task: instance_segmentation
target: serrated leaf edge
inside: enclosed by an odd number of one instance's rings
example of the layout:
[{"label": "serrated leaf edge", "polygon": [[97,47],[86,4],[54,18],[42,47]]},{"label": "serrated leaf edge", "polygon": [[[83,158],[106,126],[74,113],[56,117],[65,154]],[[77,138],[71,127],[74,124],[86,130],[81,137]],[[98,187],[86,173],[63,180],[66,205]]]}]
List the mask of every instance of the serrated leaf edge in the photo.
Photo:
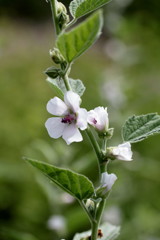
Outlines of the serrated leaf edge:
[{"label": "serrated leaf edge", "polygon": [[[77,9],[87,0],[75,0],[71,1],[71,2],[69,6],[69,9],[71,14],[73,18],[77,18],[77,19],[82,17],[83,16],[88,14],[94,11],[95,11],[100,8],[112,1],[113,0],[110,0],[106,3],[103,4],[99,6],[94,9],[87,12],[78,17],[76,17],[76,13]],[[73,6],[78,4],[75,3],[78,2],[79,5],[76,7]],[[75,9],[73,12],[72,9],[75,8]]]},{"label": "serrated leaf edge", "polygon": [[[125,124],[132,118],[141,117],[145,116],[144,117],[147,115],[153,115],[153,117],[158,116],[160,116],[157,112],[153,113],[152,113],[140,115],[134,115],[129,117],[125,122],[122,128],[121,133],[122,138],[123,142],[127,142],[134,143],[142,141],[148,137],[158,134],[159,134],[159,132],[155,132],[148,134],[150,135],[144,136],[143,136],[137,140],[132,141],[134,140],[128,140],[130,139],[126,140],[124,139],[123,134],[123,130],[125,126]],[[146,123],[141,127],[146,126],[144,125],[148,123],[148,122]]]}]

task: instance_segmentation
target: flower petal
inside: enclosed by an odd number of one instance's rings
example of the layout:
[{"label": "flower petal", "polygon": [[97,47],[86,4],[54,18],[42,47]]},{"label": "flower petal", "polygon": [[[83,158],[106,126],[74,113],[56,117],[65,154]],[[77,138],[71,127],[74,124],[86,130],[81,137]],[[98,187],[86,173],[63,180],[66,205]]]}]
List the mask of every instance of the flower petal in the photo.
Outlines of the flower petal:
[{"label": "flower petal", "polygon": [[81,100],[80,96],[72,91],[67,91],[64,96],[64,101],[69,108],[75,113],[79,110],[79,107],[81,103]]},{"label": "flower petal", "polygon": [[61,122],[62,119],[58,117],[54,117],[50,118],[46,121],[45,126],[47,129],[48,133],[50,136],[51,137],[56,139],[62,136],[64,130],[66,126],[65,124]]},{"label": "flower petal", "polygon": [[106,129],[108,129],[109,123],[108,115],[107,110],[107,108],[102,107],[98,107],[94,109],[98,116],[98,124],[100,129],[101,127],[101,130],[105,128]]},{"label": "flower petal", "polygon": [[128,142],[118,145],[118,147],[114,147],[112,151],[112,153],[118,160],[131,161],[132,159],[132,154],[133,154],[131,150],[131,144]]},{"label": "flower petal", "polygon": [[103,172],[105,173],[102,173],[101,177],[101,181],[102,187],[106,187],[106,192],[110,190],[112,187],[114,183],[117,179],[117,176],[114,174],[113,173],[109,174],[107,172]]},{"label": "flower petal", "polygon": [[56,97],[52,98],[52,99],[48,101],[47,106],[47,111],[52,114],[56,116],[62,116],[68,113],[68,108],[64,102],[59,98],[57,97]]},{"label": "flower petal", "polygon": [[109,121],[108,117],[107,108],[101,107],[97,107],[93,110],[89,111],[88,116],[88,123],[90,124],[98,130],[101,131],[105,131],[107,130],[109,125]]},{"label": "flower petal", "polygon": [[97,122],[97,118],[98,118],[97,114],[94,110],[90,110],[88,113],[88,118],[87,119],[88,123],[94,127],[95,127],[95,126]]},{"label": "flower petal", "polygon": [[80,128],[81,130],[85,130],[87,127],[87,116],[88,114],[86,109],[82,108],[80,108],[77,113],[77,122],[76,123],[79,129]]},{"label": "flower petal", "polygon": [[72,143],[73,142],[79,142],[83,140],[82,136],[80,132],[76,126],[75,124],[69,124],[71,125],[67,125],[67,126],[64,130],[62,138],[65,140],[68,145]]}]

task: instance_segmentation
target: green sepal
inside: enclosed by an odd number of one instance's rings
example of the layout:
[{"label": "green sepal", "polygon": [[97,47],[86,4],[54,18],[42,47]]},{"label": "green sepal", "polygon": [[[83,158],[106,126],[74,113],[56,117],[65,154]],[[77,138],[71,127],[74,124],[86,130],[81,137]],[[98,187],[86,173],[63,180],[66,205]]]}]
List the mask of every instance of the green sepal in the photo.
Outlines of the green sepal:
[{"label": "green sepal", "polygon": [[72,30],[68,32],[65,32],[59,35],[59,36],[56,43],[57,46],[64,58],[68,63],[70,63],[80,56],[83,53],[96,41],[101,33],[103,23],[102,12],[100,10],[90,16],[87,20],[77,26]]},{"label": "green sepal", "polygon": [[135,115],[129,118],[125,123],[122,129],[122,137],[125,142],[130,141],[128,142],[133,143],[141,141],[152,135],[160,133],[160,115],[159,115],[156,113],[151,113],[145,115],[135,116]]},{"label": "green sepal", "polygon": [[31,159],[27,158],[24,158],[25,160],[38,169],[47,177],[54,183],[62,189],[77,199],[83,201],[81,200],[87,199],[91,197],[95,194],[94,192],[94,188],[92,182],[85,176],[74,172],[70,170],[65,169],[56,167],[52,165],[46,163]]},{"label": "green sepal", "polygon": [[53,78],[53,79],[58,77],[61,73],[61,69],[57,68],[53,66],[48,68],[44,71],[45,74],[51,78]]}]

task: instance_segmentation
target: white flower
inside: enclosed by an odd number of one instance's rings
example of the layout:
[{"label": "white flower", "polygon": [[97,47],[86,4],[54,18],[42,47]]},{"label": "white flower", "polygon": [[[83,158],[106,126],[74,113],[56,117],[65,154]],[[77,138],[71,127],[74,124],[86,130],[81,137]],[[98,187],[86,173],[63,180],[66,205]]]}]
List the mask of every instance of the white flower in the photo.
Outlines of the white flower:
[{"label": "white flower", "polygon": [[64,217],[60,215],[55,215],[51,216],[47,222],[47,225],[49,229],[54,230],[60,231],[61,229],[61,231],[65,229],[66,225],[66,221]]},{"label": "white flower", "polygon": [[81,99],[78,94],[75,93],[71,91],[67,91],[64,96],[64,103],[60,98],[56,97],[55,97],[48,102],[47,105],[47,111],[52,114],[56,116],[48,119],[45,124],[46,127],[49,135],[53,138],[56,139],[62,136],[62,137],[66,142],[69,146],[72,142],[79,142],[83,140],[82,136],[78,128],[82,129],[80,130],[85,130],[87,127],[87,113],[86,109],[80,108],[81,100]]},{"label": "white flower", "polygon": [[131,144],[128,142],[118,145],[118,147],[114,147],[110,149],[113,149],[111,150],[111,154],[118,160],[131,161],[132,159],[132,154],[133,154],[131,150]]},{"label": "white flower", "polygon": [[102,173],[101,178],[101,188],[104,188],[103,193],[104,194],[105,194],[109,191],[110,191],[114,183],[117,179],[117,176],[114,174],[113,173],[109,174],[107,172],[103,172],[105,173]]},{"label": "white flower", "polygon": [[109,122],[107,110],[107,108],[101,107],[96,107],[95,109],[88,112],[88,120],[87,118],[88,123],[97,129],[98,131],[103,132],[107,131],[108,130]]}]

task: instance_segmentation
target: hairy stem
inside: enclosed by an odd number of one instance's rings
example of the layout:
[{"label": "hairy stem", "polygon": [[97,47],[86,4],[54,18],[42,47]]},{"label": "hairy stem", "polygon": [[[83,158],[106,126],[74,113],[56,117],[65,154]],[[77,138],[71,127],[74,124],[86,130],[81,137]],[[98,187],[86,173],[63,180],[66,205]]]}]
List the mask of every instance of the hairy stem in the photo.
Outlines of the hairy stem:
[{"label": "hairy stem", "polygon": [[50,0],[52,14],[53,22],[55,26],[55,30],[57,35],[59,35],[60,31],[61,31],[59,25],[57,15],[57,6],[56,5],[57,1],[55,0]]},{"label": "hairy stem", "polygon": [[88,127],[86,130],[86,132],[90,140],[95,152],[99,163],[101,162],[102,158],[101,150],[99,145],[89,126]]},{"label": "hairy stem", "polygon": [[104,199],[103,198],[98,207],[98,208],[96,216],[96,221],[92,222],[91,227],[92,225],[92,229],[91,240],[97,240],[98,236],[98,230],[101,219],[102,214],[105,204],[106,200]]}]

